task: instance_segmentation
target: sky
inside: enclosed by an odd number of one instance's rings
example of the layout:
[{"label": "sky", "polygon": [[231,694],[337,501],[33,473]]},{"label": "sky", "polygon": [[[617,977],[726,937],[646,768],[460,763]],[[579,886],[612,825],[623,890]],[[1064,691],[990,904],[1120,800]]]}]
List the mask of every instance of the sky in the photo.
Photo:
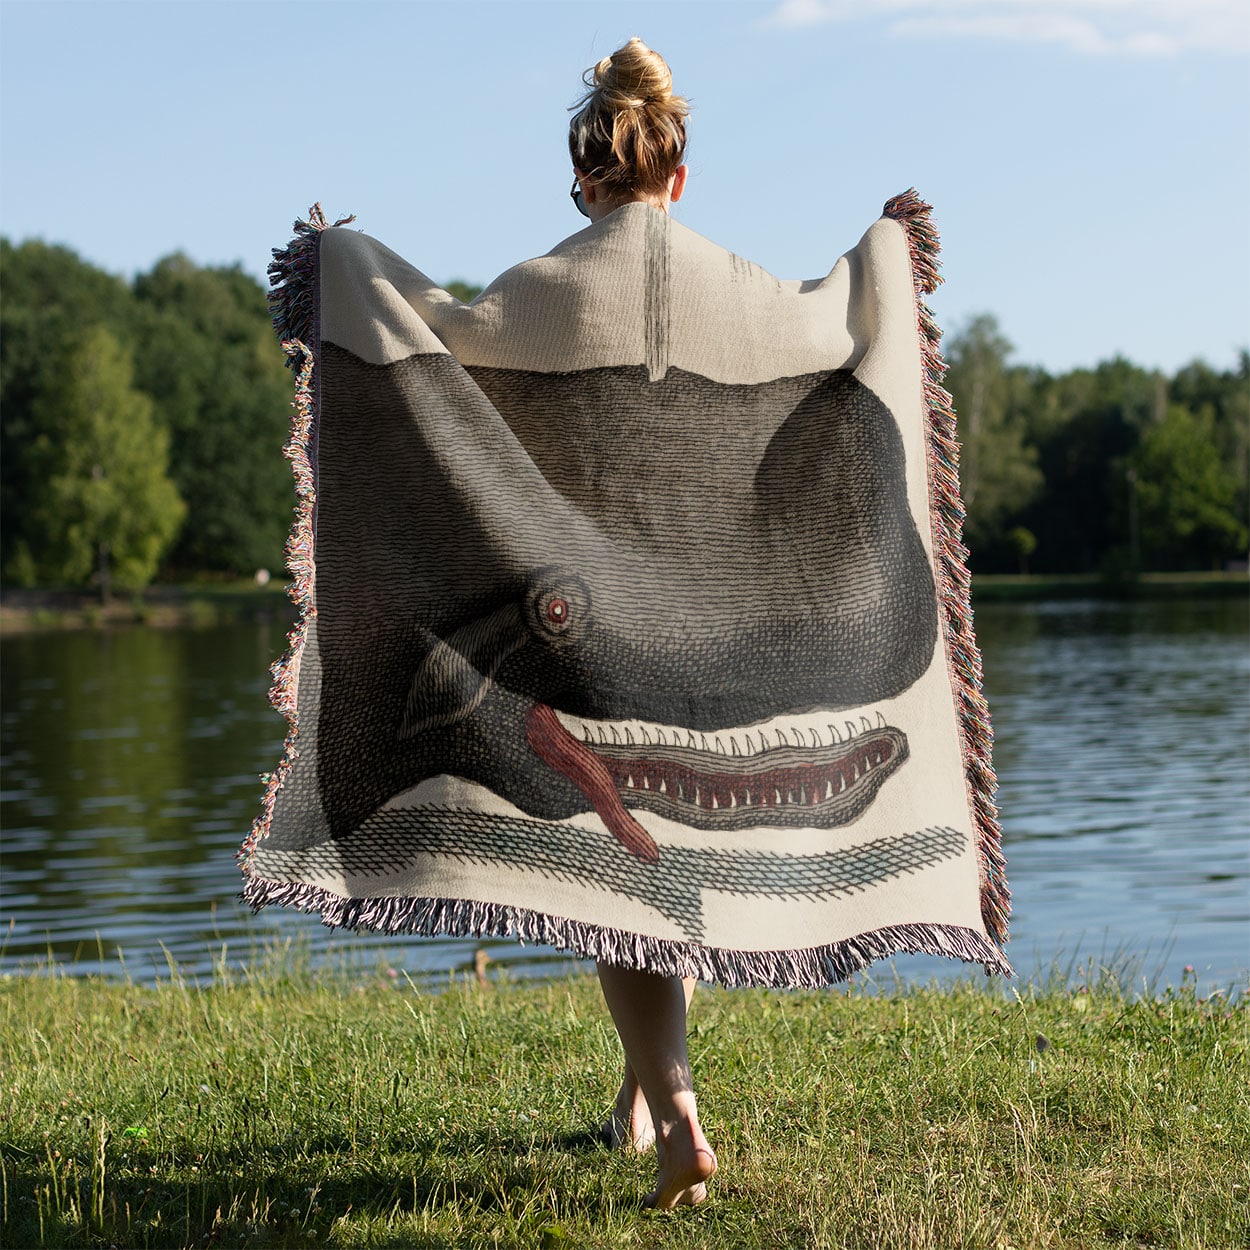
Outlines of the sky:
[{"label": "sky", "polygon": [[269,255],[313,202],[380,239],[434,279],[484,283],[517,262],[543,253],[584,224],[568,198],[567,118],[585,68],[637,34],[669,60],[677,90],[691,100],[688,191],[674,214],[691,228],[786,279],[819,277],[865,232],[890,196],[913,185],[935,208],[947,281],[930,302],[948,333],[989,312],[1015,347],[1014,361],[1060,372],[1119,356],[1169,372],[1196,358],[1230,369],[1250,338],[1250,4],[1243,0],[590,0],[300,0],[86,0],[0,0],[0,231],[14,243],[32,237],[66,245],[104,269],[130,277],[177,250],[201,264],[237,264],[262,280]]}]

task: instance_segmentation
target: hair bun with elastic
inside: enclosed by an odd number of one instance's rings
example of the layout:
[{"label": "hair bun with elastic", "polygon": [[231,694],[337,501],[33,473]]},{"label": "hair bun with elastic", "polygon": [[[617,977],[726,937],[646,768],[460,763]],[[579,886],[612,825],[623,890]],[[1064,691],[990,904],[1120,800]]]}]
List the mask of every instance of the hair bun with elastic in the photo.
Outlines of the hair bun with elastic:
[{"label": "hair bun with elastic", "polygon": [[611,197],[660,194],[683,159],[686,142],[685,122],[690,110],[686,99],[673,94],[672,75],[664,58],[636,37],[582,75],[587,91],[578,103],[570,125],[569,146],[574,165],[600,183]]}]

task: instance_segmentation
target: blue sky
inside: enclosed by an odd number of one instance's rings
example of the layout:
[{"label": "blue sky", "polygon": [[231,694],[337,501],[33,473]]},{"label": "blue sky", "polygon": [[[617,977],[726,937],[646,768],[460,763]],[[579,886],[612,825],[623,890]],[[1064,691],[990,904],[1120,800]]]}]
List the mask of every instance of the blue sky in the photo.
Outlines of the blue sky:
[{"label": "blue sky", "polygon": [[948,331],[981,311],[995,314],[1021,361],[1060,371],[1119,355],[1169,371],[1198,356],[1226,368],[1250,341],[1250,5],[1240,0],[675,0],[662,3],[309,0],[115,2],[111,0],[0,0],[0,228],[12,241],[34,236],[69,245],[90,261],[128,276],[179,249],[200,263],[239,263],[258,276],[297,215],[318,199],[330,215],[347,214],[434,278],[484,282],[515,262],[542,253],[581,225],[568,195],[567,114],[585,67],[637,33],[670,60],[678,90],[692,99],[691,183],[677,214],[687,225],[787,279],[821,275],[867,228],[889,196],[914,184],[935,206],[948,282],[931,301]]}]

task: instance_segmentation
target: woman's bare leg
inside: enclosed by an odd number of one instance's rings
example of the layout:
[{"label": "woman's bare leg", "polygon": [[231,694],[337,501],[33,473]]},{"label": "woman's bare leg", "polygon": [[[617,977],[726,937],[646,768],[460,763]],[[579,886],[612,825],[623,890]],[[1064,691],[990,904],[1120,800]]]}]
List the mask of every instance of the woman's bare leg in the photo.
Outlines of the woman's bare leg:
[{"label": "woman's bare leg", "polygon": [[[624,1077],[611,1114],[602,1131],[605,1142],[611,1147],[644,1152],[655,1144],[655,1132],[650,1111],[632,1065],[626,1056]],[[687,1013],[697,983],[696,978],[683,978],[683,989]]]},{"label": "woman's bare leg", "polygon": [[700,1127],[690,1072],[686,1039],[687,991],[681,979],[630,970],[600,963],[598,969],[601,985],[629,1063],[649,1108],[660,1170],[656,1188],[646,1199],[647,1205],[663,1208],[697,1204],[707,1196],[705,1183],[716,1170],[716,1159]]}]

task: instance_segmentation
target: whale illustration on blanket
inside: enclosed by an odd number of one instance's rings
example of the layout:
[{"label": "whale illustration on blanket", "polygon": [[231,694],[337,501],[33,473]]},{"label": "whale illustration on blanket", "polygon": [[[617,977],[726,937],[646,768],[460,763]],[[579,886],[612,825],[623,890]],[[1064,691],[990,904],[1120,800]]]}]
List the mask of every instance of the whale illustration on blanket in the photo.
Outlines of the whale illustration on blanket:
[{"label": "whale illustration on blanket", "polygon": [[966,959],[1003,974],[1009,900],[994,793],[992,735],[972,621],[954,413],[941,383],[940,333],[922,299],[938,284],[938,240],[926,203],[907,191],[823,275],[784,281],[644,204],[629,204],[501,275],[465,304],[383,243],[313,210],[272,264],[274,324],[296,377],[290,443],[297,506],[287,554],[300,616],[274,672],[271,700],[289,721],[285,746],[241,855],[246,902],[313,910],[327,925],[415,934],[513,938],[627,968],[738,985],[825,986],[900,950]]},{"label": "whale illustration on blanket", "polygon": [[[453,775],[482,785],[530,816],[556,821],[593,809],[626,850],[653,863],[661,852],[634,812],[647,811],[695,829],[832,828],[855,822],[908,757],[906,727],[888,724],[873,705],[905,691],[930,666],[938,631],[933,576],[907,504],[901,439],[889,410],[847,370],[731,387],[675,369],[653,382],[629,366],[558,375],[459,367],[434,354],[379,368],[327,343],[324,405],[351,413],[320,431],[328,472],[351,458],[333,444],[366,428],[383,449],[384,481],[321,475],[324,495],[335,503],[318,514],[319,569],[342,561],[352,578],[327,577],[317,610],[325,695],[318,739],[320,785],[336,834],[346,835],[393,798],[428,778]],[[742,414],[710,458],[699,416],[728,406]],[[391,394],[443,394],[416,432]],[[629,429],[606,430],[592,415],[614,409],[614,390],[631,405]],[[444,447],[438,425],[443,410],[460,416]],[[384,535],[362,522],[382,513],[392,519]]]}]

